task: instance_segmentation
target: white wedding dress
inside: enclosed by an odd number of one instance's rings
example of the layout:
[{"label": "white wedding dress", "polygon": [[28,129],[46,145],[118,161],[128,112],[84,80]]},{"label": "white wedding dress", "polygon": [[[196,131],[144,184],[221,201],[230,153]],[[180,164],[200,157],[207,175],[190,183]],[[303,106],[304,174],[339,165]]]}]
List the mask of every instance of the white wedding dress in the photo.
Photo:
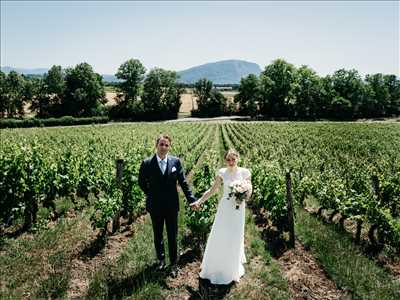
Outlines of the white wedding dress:
[{"label": "white wedding dress", "polygon": [[242,264],[247,262],[244,251],[244,236],[245,214],[245,201],[236,210],[236,204],[234,200],[230,199],[228,195],[230,191],[229,184],[235,180],[242,180],[250,178],[250,170],[239,167],[234,174],[230,174],[226,167],[221,169],[217,173],[223,180],[224,193],[219,202],[213,225],[209,235],[201,266],[200,278],[208,279],[214,284],[228,284],[234,281],[239,282],[240,278],[245,272]]}]

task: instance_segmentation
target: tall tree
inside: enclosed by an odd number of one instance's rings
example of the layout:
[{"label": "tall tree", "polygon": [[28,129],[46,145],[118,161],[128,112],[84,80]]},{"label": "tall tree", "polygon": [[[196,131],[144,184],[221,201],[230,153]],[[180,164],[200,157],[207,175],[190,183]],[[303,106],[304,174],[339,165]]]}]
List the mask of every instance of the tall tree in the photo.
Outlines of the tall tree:
[{"label": "tall tree", "polygon": [[117,102],[122,105],[127,106],[132,105],[138,98],[140,94],[140,90],[142,81],[143,81],[146,70],[140,61],[136,59],[129,59],[120,66],[116,74],[117,78],[123,80],[118,86],[121,93],[118,95]]},{"label": "tall tree", "polygon": [[381,117],[387,115],[387,110],[389,109],[390,101],[390,97],[389,90],[385,83],[384,78],[382,74],[378,73],[373,75],[366,75],[365,82],[365,89],[364,96],[363,100],[361,104],[360,110],[363,116],[368,117]]},{"label": "tall tree", "polygon": [[44,82],[46,85],[47,90],[49,94],[53,95],[53,98],[56,98],[55,102],[61,102],[61,98],[62,98],[66,88],[65,75],[63,71],[61,66],[58,66],[54,65],[48,72],[44,77]]},{"label": "tall tree", "polygon": [[295,67],[291,64],[282,59],[277,59],[267,66],[260,76],[261,106],[263,113],[272,116],[288,116],[288,106],[291,99],[290,94],[295,78]]},{"label": "tall tree", "polygon": [[44,79],[42,78],[33,78],[31,81],[33,92],[33,94],[30,101],[31,103],[30,107],[31,111],[36,112],[36,117],[43,118],[50,117],[52,116],[50,112],[50,100],[51,98],[47,90]]},{"label": "tall tree", "polygon": [[389,104],[387,110],[387,115],[390,116],[394,115],[399,117],[400,113],[400,79],[399,79],[394,75],[385,75],[383,76],[384,82],[385,84],[388,89],[389,95]]},{"label": "tall tree", "polygon": [[249,74],[248,76],[241,79],[238,94],[235,94],[234,101],[239,104],[239,112],[245,115],[249,115],[253,117],[257,114],[257,106],[260,96],[260,91],[259,80],[257,76],[253,74]]},{"label": "tall tree", "polygon": [[6,83],[6,75],[4,72],[0,71],[0,117],[3,119],[7,110],[7,101],[8,101],[6,93],[7,92]]},{"label": "tall tree", "polygon": [[11,71],[4,80],[4,86],[3,90],[5,91],[5,102],[7,117],[24,116],[24,102],[26,99],[26,83],[25,77],[21,75],[14,71]]},{"label": "tall tree", "polygon": [[327,76],[321,78],[321,82],[322,86],[321,91],[321,95],[320,102],[317,108],[319,117],[326,118],[331,118],[332,116],[331,104],[336,95],[335,91],[334,90],[332,77],[331,75],[327,75]]},{"label": "tall tree", "polygon": [[311,119],[316,119],[319,115],[319,105],[322,105],[321,96],[322,84],[321,80],[314,70],[311,69],[306,66],[302,66],[296,70],[295,82],[293,85],[292,94],[295,102],[293,108],[295,117]]},{"label": "tall tree", "polygon": [[197,104],[198,110],[203,111],[208,107],[208,103],[210,100],[212,93],[213,85],[212,81],[209,80],[205,78],[198,80],[195,84],[194,90],[194,94],[197,98]]},{"label": "tall tree", "polygon": [[99,114],[101,104],[106,104],[104,85],[100,74],[94,72],[91,66],[87,63],[81,63],[74,67],[66,70],[65,82],[66,82],[64,102],[62,104],[64,114],[81,117],[82,116],[91,116]]},{"label": "tall tree", "polygon": [[196,111],[192,111],[193,116],[194,115],[212,117],[220,116],[225,114],[227,101],[223,94],[217,90],[213,89],[213,85],[212,81],[208,80],[204,78],[205,79],[201,79],[195,83],[194,93],[197,98],[197,105],[198,107]]},{"label": "tall tree", "polygon": [[66,90],[65,74],[61,66],[54,65],[42,78],[33,78],[32,81],[34,91],[34,95],[31,99],[31,110],[36,112],[37,117],[43,118],[62,115],[62,105],[64,100],[65,88]]},{"label": "tall tree", "polygon": [[144,81],[143,92],[141,99],[145,113],[149,114],[150,113],[163,119],[168,118],[176,118],[181,104],[180,96],[183,91],[177,82],[177,72],[165,70],[160,68],[154,68],[149,73]]},{"label": "tall tree", "polygon": [[208,107],[206,111],[207,115],[211,117],[215,117],[225,115],[228,108],[227,107],[227,100],[223,94],[219,91],[215,89],[213,89],[211,93],[211,97],[209,103],[208,102]]},{"label": "tall tree", "polygon": [[[331,78],[332,82],[332,87],[334,91],[336,97],[348,100],[351,104],[351,117],[360,117],[362,114],[360,108],[362,104],[364,92],[364,87],[363,82],[357,70],[349,70],[341,69],[333,73]],[[339,103],[344,103],[341,99]],[[349,107],[347,104],[344,106],[348,108]],[[333,117],[339,117],[338,115]]]}]

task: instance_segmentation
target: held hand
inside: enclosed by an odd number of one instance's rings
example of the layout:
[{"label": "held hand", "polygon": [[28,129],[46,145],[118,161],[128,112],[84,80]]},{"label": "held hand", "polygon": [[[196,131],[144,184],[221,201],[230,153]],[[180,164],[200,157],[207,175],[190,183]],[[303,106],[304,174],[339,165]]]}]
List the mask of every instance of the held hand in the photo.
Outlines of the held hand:
[{"label": "held hand", "polygon": [[199,200],[197,201],[196,201],[190,204],[191,209],[197,211],[200,209],[201,202]]},{"label": "held hand", "polygon": [[251,197],[251,193],[252,192],[248,191],[246,193],[246,201],[249,201]]}]

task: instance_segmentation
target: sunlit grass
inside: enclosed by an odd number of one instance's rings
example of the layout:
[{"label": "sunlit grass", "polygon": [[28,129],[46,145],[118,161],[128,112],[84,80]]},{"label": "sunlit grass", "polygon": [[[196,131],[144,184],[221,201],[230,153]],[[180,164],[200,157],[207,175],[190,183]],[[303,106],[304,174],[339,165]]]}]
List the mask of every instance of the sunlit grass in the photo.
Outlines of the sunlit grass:
[{"label": "sunlit grass", "polygon": [[70,262],[75,253],[77,245],[91,238],[93,232],[87,215],[82,213],[73,219],[67,219],[61,218],[59,222],[51,229],[41,229],[36,233],[27,233],[15,239],[4,239],[1,246],[0,265],[0,273],[1,282],[0,299],[7,298],[14,299],[26,296],[37,298],[48,298],[61,297],[66,294],[70,278]]},{"label": "sunlit grass", "polygon": [[349,236],[336,230],[333,225],[325,224],[313,216],[301,209],[297,209],[296,214],[296,225],[295,229],[298,238],[306,245],[321,264],[330,277],[335,281],[338,286],[349,291],[354,299],[400,299],[400,282],[394,280],[385,270],[380,267],[372,260],[366,257],[354,243]]}]

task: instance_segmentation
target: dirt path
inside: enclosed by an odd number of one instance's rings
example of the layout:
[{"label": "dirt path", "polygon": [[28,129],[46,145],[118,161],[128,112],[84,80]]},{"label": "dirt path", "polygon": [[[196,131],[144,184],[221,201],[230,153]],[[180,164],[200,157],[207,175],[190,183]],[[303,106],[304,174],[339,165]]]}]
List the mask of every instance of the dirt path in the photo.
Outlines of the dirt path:
[{"label": "dirt path", "polygon": [[293,298],[297,300],[306,299],[322,299],[333,300],[350,298],[345,292],[338,288],[334,282],[330,279],[329,279],[324,271],[317,262],[315,258],[308,252],[300,242],[296,241],[295,249],[288,250],[281,256],[277,259],[285,278],[288,280],[290,291]]},{"label": "dirt path", "polygon": [[346,292],[336,286],[335,282],[329,278],[327,274],[317,260],[306,247],[296,240],[294,249],[287,249],[284,241],[279,239],[279,235],[271,232],[275,232],[275,229],[258,215],[256,218],[259,230],[263,232],[263,238],[266,245],[274,256],[274,259],[278,264],[284,277],[287,281],[292,299],[300,300],[305,299],[324,299],[328,300],[341,299],[350,299]]},{"label": "dirt path", "polygon": [[270,250],[275,255],[275,259],[279,265],[284,278],[287,280],[292,298],[297,300],[308,299],[324,299],[328,300],[341,299],[350,299],[346,292],[336,286],[335,282],[329,278],[327,274],[314,256],[297,240],[296,240],[294,249],[286,249],[285,242],[280,239],[278,234],[275,234],[276,230],[265,217],[263,212],[260,211],[255,218],[260,231],[262,231],[264,240]]}]

